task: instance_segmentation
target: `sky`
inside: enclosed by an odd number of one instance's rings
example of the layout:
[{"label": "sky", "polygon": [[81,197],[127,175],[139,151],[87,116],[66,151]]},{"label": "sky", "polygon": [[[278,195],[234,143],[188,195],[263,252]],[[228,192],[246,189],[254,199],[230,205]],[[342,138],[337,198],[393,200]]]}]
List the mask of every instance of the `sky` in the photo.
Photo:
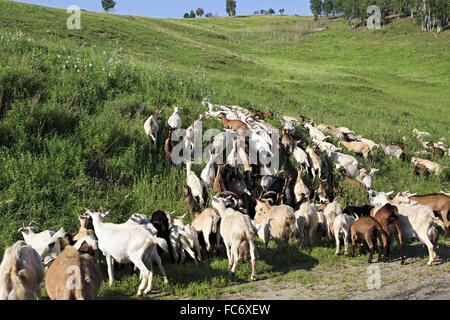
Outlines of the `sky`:
[{"label": "sky", "polygon": [[[112,13],[117,14],[137,15],[142,16],[160,18],[182,18],[184,14],[192,9],[195,11],[198,7],[204,8],[205,13],[210,12],[214,15],[222,16],[226,16],[225,6],[226,0],[164,0],[160,1],[150,0],[116,0],[117,4]],[[237,15],[243,15],[252,14],[256,10],[273,8],[278,13],[279,8],[284,8],[287,15],[292,15],[296,14],[304,16],[308,16],[312,15],[309,7],[309,0],[236,0],[237,5],[236,10]],[[97,12],[104,12],[101,4],[101,0],[20,0],[20,2],[24,2],[65,9],[72,5],[76,5],[85,10]]]}]

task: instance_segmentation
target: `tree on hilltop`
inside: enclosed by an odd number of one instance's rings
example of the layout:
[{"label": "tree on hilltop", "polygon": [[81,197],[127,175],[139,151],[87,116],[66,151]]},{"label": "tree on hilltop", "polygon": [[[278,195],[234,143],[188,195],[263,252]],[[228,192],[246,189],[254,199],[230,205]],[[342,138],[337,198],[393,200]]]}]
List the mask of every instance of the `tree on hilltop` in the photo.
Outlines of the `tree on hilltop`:
[{"label": "tree on hilltop", "polygon": [[116,1],[112,0],[103,0],[101,1],[102,5],[102,6],[106,13],[107,12],[108,12],[115,7],[116,3]]}]

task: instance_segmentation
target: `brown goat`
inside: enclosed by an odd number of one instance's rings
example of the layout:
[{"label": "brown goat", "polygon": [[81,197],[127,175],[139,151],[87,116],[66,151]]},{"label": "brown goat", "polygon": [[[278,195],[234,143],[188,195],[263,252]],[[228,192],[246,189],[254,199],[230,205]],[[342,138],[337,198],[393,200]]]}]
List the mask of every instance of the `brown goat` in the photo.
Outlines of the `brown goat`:
[{"label": "brown goat", "polygon": [[393,243],[393,237],[396,233],[400,244],[401,260],[401,264],[404,264],[404,246],[402,238],[402,233],[400,225],[400,218],[399,213],[397,207],[387,203],[375,213],[374,218],[379,222],[383,229],[386,233],[387,239],[387,248],[385,258],[387,259],[389,255],[389,251],[390,247]]},{"label": "brown goat", "polygon": [[450,226],[449,220],[448,218],[448,214],[450,210],[450,197],[442,193],[431,194],[414,196],[409,197],[410,201],[415,201],[425,206],[429,206],[435,212],[439,212],[446,227],[448,233]]},{"label": "brown goat", "polygon": [[218,116],[218,118],[222,120],[223,126],[228,129],[239,130],[243,130],[245,131],[249,129],[247,125],[243,122],[239,120],[229,120],[227,119],[225,114],[224,113],[220,113]]},{"label": "brown goat", "polygon": [[173,148],[173,144],[172,139],[173,129],[169,128],[168,134],[168,138],[166,139],[164,147],[164,151],[166,155],[166,157],[170,164],[171,163],[172,163],[171,155]]},{"label": "brown goat", "polygon": [[281,140],[281,144],[283,147],[286,154],[289,155],[290,152],[292,152],[294,141],[293,137],[289,134],[289,130],[287,129],[283,129],[282,132],[283,132]]},{"label": "brown goat", "polygon": [[[384,249],[384,261],[386,261],[387,251],[387,239],[386,234],[383,229],[379,222],[375,218],[368,216],[364,216],[355,221],[351,228],[352,250],[352,257],[354,257],[355,249],[357,242],[360,248],[360,254],[362,253],[362,249],[365,242],[369,248],[370,252],[368,263],[372,263],[372,261],[374,250],[374,240],[382,238]],[[379,253],[378,258],[379,262],[382,254],[379,245],[377,247]]]},{"label": "brown goat", "polygon": [[184,203],[187,209],[191,212],[195,212],[199,210],[198,205],[195,199],[192,194],[191,189],[189,186],[185,185],[183,189],[184,191]]},{"label": "brown goat", "polygon": [[89,250],[89,246],[87,242],[83,242],[78,251],[75,247],[67,246],[64,250],[53,262],[50,266],[47,271],[45,282],[46,286],[46,290],[51,300],[93,300],[97,297],[102,281],[102,275],[99,267],[92,256],[88,254]]}]

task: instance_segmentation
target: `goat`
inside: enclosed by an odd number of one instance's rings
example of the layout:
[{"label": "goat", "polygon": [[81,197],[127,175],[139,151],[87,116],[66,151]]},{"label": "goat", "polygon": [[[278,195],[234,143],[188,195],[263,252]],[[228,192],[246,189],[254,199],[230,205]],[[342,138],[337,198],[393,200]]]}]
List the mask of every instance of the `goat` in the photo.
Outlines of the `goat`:
[{"label": "goat", "polygon": [[202,214],[197,215],[191,223],[192,226],[197,233],[201,233],[203,235],[204,241],[206,245],[206,249],[207,253],[211,251],[210,236],[212,234],[216,234],[216,245],[218,250],[220,243],[220,233],[218,229],[220,220],[220,214],[216,209],[212,208],[207,208],[200,213]]},{"label": "goat", "polygon": [[[100,218],[101,212],[92,212],[86,208],[86,214],[90,216],[93,222],[94,229],[98,239],[98,244],[100,249],[106,258],[108,269],[109,283],[111,287],[114,280],[114,267],[113,269],[114,260],[120,263],[132,263],[140,270],[142,279],[136,295],[148,294],[151,291],[153,275],[153,259],[157,263],[163,275],[166,284],[168,281],[161,263],[161,259],[157,253],[156,246],[162,244],[161,240],[165,242],[165,240],[156,237],[152,237],[148,231],[141,225],[130,223],[119,224],[103,223]],[[150,263],[145,262],[150,258]]]},{"label": "goat", "polygon": [[[402,235],[406,238],[420,239],[427,246],[429,254],[429,260],[426,265],[431,265],[436,257],[433,244],[430,241],[428,237],[428,231],[432,225],[438,226],[444,230],[447,229],[445,225],[440,219],[436,218],[431,208],[430,207],[421,205],[417,203],[415,204],[397,204],[401,201],[396,197],[390,203],[394,204],[398,209],[400,217],[400,226],[402,231]],[[380,206],[384,205],[386,203],[380,203]],[[376,214],[375,209],[373,214]]]},{"label": "goat", "polygon": [[310,144],[306,149],[306,151],[309,156],[311,160],[311,172],[313,176],[313,179],[315,179],[317,175],[320,178],[326,178],[328,173],[326,169],[326,163],[323,157],[322,157],[317,153],[316,152]]},{"label": "goat", "polygon": [[156,112],[147,119],[144,124],[144,129],[149,140],[149,142],[153,141],[153,143],[156,147],[157,138],[157,136],[159,129],[159,125],[157,121],[162,115],[163,111],[162,109],[156,109]]},{"label": "goat", "polygon": [[[169,220],[165,212],[160,210],[156,210],[152,215],[149,221],[154,227],[157,231],[156,236],[165,240],[170,249],[172,262],[176,262],[177,258],[176,254],[170,243],[170,239]],[[158,248],[157,250],[159,255],[161,256],[163,248]],[[143,223],[138,223],[141,224]]]},{"label": "goat", "polygon": [[387,145],[382,142],[379,142],[379,144],[383,149],[386,155],[390,156],[391,157],[395,157],[404,161],[406,160],[406,157],[403,151],[399,146],[393,145]]},{"label": "goat", "polygon": [[175,130],[176,129],[180,129],[182,125],[182,120],[179,114],[179,110],[182,109],[174,105],[174,110],[173,114],[169,117],[168,121],[169,129]]},{"label": "goat", "polygon": [[88,216],[81,215],[77,214],[80,223],[80,227],[77,234],[73,237],[74,242],[75,241],[79,241],[80,239],[84,239],[89,238],[88,245],[90,245],[94,251],[94,257],[96,262],[100,261],[99,260],[98,250],[97,239],[94,231],[86,228],[89,218]]},{"label": "goat", "polygon": [[201,259],[201,253],[198,234],[194,227],[190,224],[185,225],[184,221],[185,215],[178,217],[173,217],[174,224],[172,228],[175,231],[180,235],[181,249],[181,257],[180,264],[184,264],[185,256],[184,251],[187,251],[188,253],[193,259],[196,265],[198,265],[197,259],[192,249],[196,249],[199,262]]},{"label": "goat", "polygon": [[368,160],[368,157],[371,150],[368,145],[362,142],[355,141],[349,142],[342,140],[338,142],[338,145],[342,145],[346,147],[349,151],[352,151],[358,154],[362,154],[365,160]]},{"label": "goat", "polygon": [[385,253],[385,258],[388,259],[390,246],[393,245],[393,237],[396,232],[400,244],[401,260],[401,264],[404,264],[404,247],[402,237],[402,231],[400,225],[400,218],[399,213],[397,208],[389,203],[387,203],[376,212],[373,216],[380,224],[386,233],[387,241],[387,247]]},{"label": "goat", "polygon": [[373,151],[373,148],[380,146],[373,141],[369,139],[364,138],[359,135],[359,136],[356,137],[357,140],[355,141],[359,141],[365,143],[370,149],[370,151]]},{"label": "goat", "polygon": [[220,113],[218,116],[218,118],[222,120],[223,126],[228,129],[238,130],[242,130],[245,131],[249,130],[248,126],[243,122],[239,120],[228,120],[225,114],[224,113]]},{"label": "goat", "polygon": [[441,166],[437,163],[429,160],[419,158],[415,156],[413,158],[412,156],[411,162],[413,165],[417,165],[420,164],[426,167],[429,171],[434,172],[436,176],[438,176],[441,170]]},{"label": "goat", "polygon": [[57,257],[61,250],[59,239],[64,237],[65,233],[66,233],[62,227],[57,233],[48,230],[38,233],[34,233],[40,231],[36,224],[36,226],[31,226],[37,222],[31,221],[27,227],[24,226],[17,231],[23,236],[25,242],[38,252],[45,266],[47,266]]},{"label": "goat", "polygon": [[411,204],[418,203],[422,205],[427,206],[433,210],[433,212],[439,212],[448,232],[450,225],[448,217],[448,214],[450,210],[450,197],[443,193],[438,193],[422,195],[410,195],[408,196],[404,193],[398,193],[392,201],[392,203],[407,204]]},{"label": "goat", "polygon": [[348,246],[350,238],[351,232],[351,227],[355,221],[354,217],[347,214],[338,214],[334,220],[332,232],[335,238],[336,244],[336,248],[335,255],[339,255],[339,248],[340,246],[339,235],[342,234],[344,235],[344,255],[348,256]]},{"label": "goat", "polygon": [[327,195],[323,186],[322,182],[320,180],[319,185],[319,186],[315,194],[315,195],[318,199],[320,203],[323,203],[327,201]]},{"label": "goat", "polygon": [[205,186],[205,182],[198,177],[197,176],[191,169],[192,168],[192,164],[189,160],[186,164],[187,180],[187,184],[191,189],[192,195],[198,200],[200,205],[202,206],[205,202],[205,193],[206,189]]},{"label": "goat", "polygon": [[369,174],[367,174],[367,172],[364,168],[360,170],[359,174],[356,178],[357,180],[363,184],[366,190],[371,190],[372,188],[373,180],[373,176],[377,171],[378,173],[379,169],[372,168]]},{"label": "goat", "polygon": [[305,122],[304,127],[309,130],[309,135],[316,140],[321,141],[325,141],[330,136],[325,136],[320,130],[315,127],[310,123],[306,123]]},{"label": "goat", "polygon": [[185,185],[183,189],[184,191],[184,203],[190,212],[197,212],[199,209],[198,203],[197,202],[193,196],[192,193],[191,189],[189,186]]},{"label": "goat", "polygon": [[317,207],[314,205],[307,202],[303,202],[300,206],[298,210],[294,214],[297,225],[297,231],[300,239],[302,243],[306,243],[308,245],[313,246],[316,232],[319,224],[319,217],[317,211]]},{"label": "goat", "polygon": [[294,142],[294,140],[292,136],[289,133],[287,129],[283,129],[282,132],[283,132],[281,140],[281,144],[283,147],[286,154],[288,154],[293,151],[292,150]]},{"label": "goat", "polygon": [[165,154],[168,161],[170,164],[172,161],[172,151],[174,146],[173,143],[172,139],[173,129],[169,128],[168,134],[168,138],[165,140],[164,149]]},{"label": "goat", "polygon": [[324,131],[332,135],[335,139],[340,140],[342,140],[344,137],[343,133],[335,127],[330,125],[321,124],[317,124],[316,127],[317,128],[322,131]]},{"label": "goat", "polygon": [[268,200],[261,200],[263,201],[258,200],[255,210],[256,212],[254,219],[255,223],[264,229],[264,236],[263,240],[265,249],[267,248],[269,240],[272,239],[276,242],[278,250],[283,242],[288,245],[292,244],[296,230],[296,219],[292,207],[285,205],[271,206]]},{"label": "goat", "polygon": [[297,175],[297,178],[296,183],[294,187],[294,195],[297,203],[301,203],[304,200],[309,198],[311,194],[310,191],[304,183],[302,179],[303,168],[299,167]]},{"label": "goat", "polygon": [[216,160],[217,156],[218,155],[213,156],[210,151],[209,156],[209,160],[206,165],[204,169],[202,171],[200,177],[207,187],[213,187],[216,174],[216,172],[214,164]]},{"label": "goat", "polygon": [[18,241],[12,246],[5,249],[2,262],[0,265],[0,300],[32,300],[36,294],[39,300],[41,297],[41,287],[40,285],[44,277],[44,267],[41,261],[41,258],[37,251],[23,241]]},{"label": "goat", "polygon": [[296,145],[293,152],[294,158],[295,158],[297,162],[297,166],[304,165],[306,169],[307,168],[310,168],[310,160],[308,155],[299,145],[300,142],[298,141],[294,144]]},{"label": "goat", "polygon": [[334,225],[334,221],[337,216],[343,213],[343,209],[341,204],[339,203],[337,198],[335,198],[333,202],[329,203],[323,211],[324,214],[326,218],[326,221],[328,225],[328,235],[330,236],[334,233],[333,229]]},{"label": "goat", "polygon": [[252,268],[251,280],[256,280],[256,247],[253,239],[257,231],[256,230],[248,216],[241,213],[230,208],[226,208],[222,199],[218,199],[213,197],[212,201],[217,203],[218,211],[221,217],[220,234],[224,242],[231,272],[229,273],[234,274],[239,260],[239,247],[242,241],[246,241],[249,243]]},{"label": "goat", "polygon": [[430,133],[426,132],[419,131],[419,130],[415,128],[412,132],[416,134],[418,139],[420,139],[424,136],[430,136]]},{"label": "goat", "polygon": [[362,249],[365,242],[369,248],[370,252],[368,263],[372,263],[372,261],[374,250],[374,239],[378,243],[377,248],[379,253],[378,257],[378,261],[381,261],[381,257],[382,255],[378,239],[381,237],[383,242],[384,254],[383,260],[386,261],[387,251],[387,239],[386,234],[379,222],[374,218],[370,216],[365,216],[356,220],[351,227],[352,251],[352,257],[354,257],[356,244],[358,244],[360,248],[360,254],[362,253]]},{"label": "goat", "polygon": [[54,261],[47,270],[45,282],[47,294],[51,300],[95,300],[99,292],[102,281],[102,274],[99,265],[92,256],[88,253],[90,249],[94,251],[94,248],[90,248],[88,242],[80,240],[82,243],[75,246],[66,246],[59,256]]}]

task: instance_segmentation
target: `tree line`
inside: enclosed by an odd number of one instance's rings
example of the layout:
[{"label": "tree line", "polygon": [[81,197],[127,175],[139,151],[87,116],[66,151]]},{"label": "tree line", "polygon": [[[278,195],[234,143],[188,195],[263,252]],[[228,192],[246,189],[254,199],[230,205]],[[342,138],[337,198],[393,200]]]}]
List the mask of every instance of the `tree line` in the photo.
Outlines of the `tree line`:
[{"label": "tree line", "polygon": [[317,22],[319,16],[335,16],[347,18],[351,29],[357,27],[356,20],[360,21],[359,25],[364,26],[368,18],[372,13],[367,11],[368,7],[372,5],[377,5],[381,11],[381,21],[385,22],[387,17],[395,16],[399,18],[408,16],[412,19],[416,19],[423,31],[433,32],[434,31],[440,32],[443,27],[449,25],[450,11],[450,0],[310,0],[310,8]]}]

